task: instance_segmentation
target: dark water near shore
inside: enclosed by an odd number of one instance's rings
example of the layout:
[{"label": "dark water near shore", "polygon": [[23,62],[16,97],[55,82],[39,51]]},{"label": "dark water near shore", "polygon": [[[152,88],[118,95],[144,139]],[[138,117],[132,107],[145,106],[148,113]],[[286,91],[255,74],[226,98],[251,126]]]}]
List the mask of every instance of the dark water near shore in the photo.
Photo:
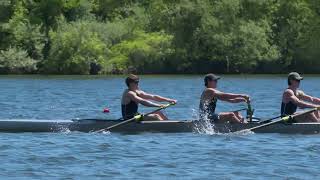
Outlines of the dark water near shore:
[{"label": "dark water near shore", "polygon": [[[101,179],[110,178],[129,179],[133,178],[144,179],[211,179],[215,178],[230,179],[250,179],[263,178],[282,179],[286,178],[301,179],[319,178],[320,146],[320,135],[241,134],[215,134],[211,132],[207,134],[152,134],[148,133],[133,135],[82,133],[75,132],[63,132],[59,133],[22,133],[18,134],[0,133],[0,177],[6,177],[43,179],[52,177],[82,179]],[[120,117],[120,97],[125,86],[122,77],[52,76],[0,76],[0,119],[51,119],[49,120],[80,118],[112,118],[116,119]],[[171,119],[192,119],[196,117],[200,94],[203,87],[203,81],[201,76],[144,76],[141,81],[140,85],[143,90],[177,99],[179,104],[164,111]],[[224,76],[219,83],[219,89],[225,91],[247,93],[251,95],[256,116],[266,118],[278,115],[282,90],[286,88],[286,76],[238,76]],[[308,76],[302,82],[302,88],[305,92],[320,97],[319,87],[320,77],[314,76]],[[219,102],[218,111],[232,110],[242,108],[244,104],[230,104]],[[100,113],[104,107],[108,107],[111,112],[107,114]],[[152,109],[142,108],[143,113]]]}]

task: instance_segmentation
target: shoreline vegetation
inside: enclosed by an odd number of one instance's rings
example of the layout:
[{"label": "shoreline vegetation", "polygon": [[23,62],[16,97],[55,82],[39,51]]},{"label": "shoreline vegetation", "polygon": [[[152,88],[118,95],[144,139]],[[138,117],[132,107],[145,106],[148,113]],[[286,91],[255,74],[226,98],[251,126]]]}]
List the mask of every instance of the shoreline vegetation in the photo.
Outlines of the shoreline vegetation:
[{"label": "shoreline vegetation", "polygon": [[[125,78],[128,76],[125,74],[105,74],[91,75],[65,74],[0,74],[0,78],[53,78],[76,78],[93,79],[98,78],[96,79],[103,78]],[[284,74],[216,74],[224,78],[262,78],[269,77],[282,78],[287,79],[288,75],[288,73]],[[138,73],[139,77],[148,78],[156,78],[171,77],[178,78],[197,77],[202,78],[207,74],[139,74]],[[313,78],[320,77],[320,74],[309,74],[307,73],[302,75],[305,77],[309,77]]]},{"label": "shoreline vegetation", "polygon": [[51,0],[44,1],[32,0],[1,0],[0,5],[0,74],[87,75],[125,74],[129,73],[146,74],[204,74],[210,72],[221,74],[285,74],[291,71],[297,71],[304,74],[320,74],[320,0],[266,0],[262,1],[250,0],[161,0],[157,1],[143,0]]}]

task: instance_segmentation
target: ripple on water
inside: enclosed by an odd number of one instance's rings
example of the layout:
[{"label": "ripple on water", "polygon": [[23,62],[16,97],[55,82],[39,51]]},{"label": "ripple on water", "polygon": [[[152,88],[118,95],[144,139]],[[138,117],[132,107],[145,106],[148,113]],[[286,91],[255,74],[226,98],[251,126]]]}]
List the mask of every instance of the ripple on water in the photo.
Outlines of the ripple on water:
[{"label": "ripple on water", "polygon": [[[320,141],[319,135],[312,135],[244,134],[231,133],[221,134],[214,132],[209,126],[199,133],[165,134],[155,134],[147,133],[132,135],[127,135],[107,132],[99,133],[89,133],[71,132],[61,126],[61,132],[55,133],[23,133],[17,134],[1,133],[0,140],[0,178],[5,179],[11,178],[34,179],[199,179],[319,179]],[[96,118],[105,118],[116,119],[122,115],[119,109],[121,92],[124,86],[122,77],[76,78],[52,78],[48,77],[36,78],[10,78],[1,76],[0,81],[0,91],[0,119],[53,119]],[[199,99],[203,86],[202,77],[198,76],[143,77],[141,87],[146,91],[177,98],[179,102],[177,106],[167,109],[166,114],[174,119],[196,119]],[[251,94],[257,117],[270,117],[278,115],[281,93],[286,85],[285,77],[278,77],[268,76],[264,78],[252,76],[242,78],[226,76],[221,83],[221,89],[225,91],[246,93]],[[318,77],[306,78],[303,82],[308,93],[320,96]],[[240,109],[237,105],[220,102],[217,111],[223,111],[233,109]],[[111,111],[108,115],[100,112],[102,108],[107,106]],[[151,109],[140,108],[143,113]],[[159,83],[169,85],[159,88]]]}]

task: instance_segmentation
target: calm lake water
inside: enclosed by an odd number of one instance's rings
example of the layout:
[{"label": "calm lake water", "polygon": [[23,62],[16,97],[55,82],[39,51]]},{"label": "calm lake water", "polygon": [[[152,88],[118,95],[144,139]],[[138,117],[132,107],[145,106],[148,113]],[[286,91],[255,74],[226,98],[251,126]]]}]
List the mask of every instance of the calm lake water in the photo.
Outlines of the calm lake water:
[{"label": "calm lake water", "polygon": [[[212,132],[205,134],[188,133],[184,134],[155,134],[147,133],[134,135],[85,133],[75,132],[63,132],[59,133],[0,133],[0,177],[6,177],[32,179],[62,178],[85,179],[133,179],[211,179],[215,178],[228,179],[320,179],[320,135],[243,134],[216,134]],[[120,115],[120,97],[125,86],[123,77],[115,76],[106,77],[70,76],[0,76],[0,119],[44,119],[55,120],[79,118],[103,118],[118,119]],[[200,94],[203,87],[202,76],[142,76],[140,86],[143,90],[177,99],[177,105],[167,109],[165,113],[172,119],[191,119],[196,118]],[[279,115],[280,100],[282,91],[286,88],[286,76],[251,76],[240,75],[236,76],[224,76],[219,83],[219,89],[229,92],[238,92],[251,94],[256,117],[268,118]],[[319,85],[320,77],[314,76],[307,76],[301,85],[305,92],[320,97]],[[246,106],[243,104],[230,104],[219,102],[217,111],[234,110]],[[111,111],[108,115],[101,112],[107,106]],[[142,108],[141,112],[148,112],[153,108]]]}]

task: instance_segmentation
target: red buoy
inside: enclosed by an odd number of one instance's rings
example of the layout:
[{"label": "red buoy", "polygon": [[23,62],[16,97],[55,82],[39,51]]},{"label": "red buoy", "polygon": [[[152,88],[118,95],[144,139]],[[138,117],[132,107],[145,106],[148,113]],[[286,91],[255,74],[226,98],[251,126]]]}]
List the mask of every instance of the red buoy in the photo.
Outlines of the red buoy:
[{"label": "red buoy", "polygon": [[103,111],[105,113],[109,113],[111,111],[107,108],[104,108]]}]

